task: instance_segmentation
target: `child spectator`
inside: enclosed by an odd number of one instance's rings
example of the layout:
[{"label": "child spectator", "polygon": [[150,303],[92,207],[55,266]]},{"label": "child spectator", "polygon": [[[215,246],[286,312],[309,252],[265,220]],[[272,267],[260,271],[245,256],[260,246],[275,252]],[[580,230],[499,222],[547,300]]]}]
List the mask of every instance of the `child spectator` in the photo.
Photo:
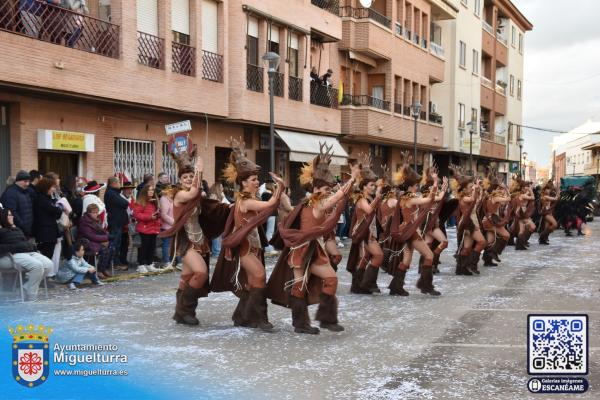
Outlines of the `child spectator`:
[{"label": "child spectator", "polygon": [[68,284],[69,289],[76,290],[83,280],[85,278],[89,278],[94,285],[104,285],[104,283],[99,280],[96,273],[96,269],[85,261],[84,256],[86,248],[89,243],[86,239],[79,239],[74,243],[73,250],[73,255],[71,259],[62,264],[59,269],[56,280],[60,283]]},{"label": "child spectator", "polygon": [[153,260],[156,248],[156,240],[157,236],[160,231],[161,221],[155,195],[155,187],[153,183],[144,186],[140,192],[136,201],[133,205],[133,217],[137,220],[136,230],[140,235],[141,243],[138,260],[139,261],[138,272],[142,273],[151,272],[156,272],[159,270],[153,266]]}]

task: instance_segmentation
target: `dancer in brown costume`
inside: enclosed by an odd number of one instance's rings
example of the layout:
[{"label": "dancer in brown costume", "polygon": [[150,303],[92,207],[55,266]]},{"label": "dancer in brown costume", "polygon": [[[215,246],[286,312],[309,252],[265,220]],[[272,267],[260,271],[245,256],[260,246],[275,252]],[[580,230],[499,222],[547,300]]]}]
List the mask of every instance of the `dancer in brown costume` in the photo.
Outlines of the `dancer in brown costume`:
[{"label": "dancer in brown costume", "polygon": [[510,236],[510,234],[505,226],[504,220],[501,215],[501,207],[509,203],[511,198],[505,186],[501,184],[499,179],[496,175],[494,170],[488,170],[483,183],[484,195],[482,202],[483,219],[482,224],[484,230],[486,234],[488,244],[483,253],[484,266],[498,266],[494,261],[500,262],[499,256]]},{"label": "dancer in brown costume", "polygon": [[[437,194],[438,186],[438,177],[436,173],[432,173],[433,183],[428,197],[419,196],[417,193],[418,186],[421,178],[408,164],[409,160],[409,156],[403,156],[405,161],[400,171],[394,177],[395,182],[405,193],[400,197],[399,204],[401,208],[402,217],[404,226],[413,222],[419,217],[420,211],[429,212]],[[437,296],[441,294],[439,291],[435,290],[433,283],[433,253],[423,238],[420,230],[415,230],[411,237],[407,240],[405,250],[404,248],[402,261],[397,268],[402,271],[406,271],[409,267],[415,250],[423,256],[423,261],[419,272],[420,276],[416,286],[422,293]]]},{"label": "dancer in brown costume", "polygon": [[535,208],[535,197],[532,190],[530,182],[523,181],[520,176],[516,176],[513,180],[513,190],[510,191],[514,193],[517,199],[517,206],[515,214],[515,224],[517,224],[518,229],[516,237],[515,248],[517,250],[527,250],[528,244],[528,240],[531,235],[537,229],[531,218]]},{"label": "dancer in brown costume", "polygon": [[390,170],[385,166],[383,167],[384,173],[378,185],[382,187],[381,192],[382,199],[376,214],[379,234],[379,244],[384,254],[384,258],[380,268],[386,272],[388,272],[390,261],[391,261],[390,257],[392,253],[391,244],[391,230],[393,217],[398,201],[396,191],[391,185],[391,176],[389,176]]},{"label": "dancer in brown costume", "polygon": [[231,214],[223,234],[222,246],[225,250],[220,255],[211,284],[212,291],[232,290],[240,299],[232,317],[235,326],[257,328],[268,333],[276,331],[268,319],[266,296],[266,279],[263,248],[266,243],[263,232],[261,236],[262,225],[278,207],[281,194],[285,187],[283,181],[271,171],[270,175],[278,185],[269,201],[260,201],[256,195],[260,184],[258,177],[261,167],[246,158],[243,142],[231,139],[232,150],[229,163],[222,174],[229,183],[238,185],[240,189]]},{"label": "dancer in brown costume", "polygon": [[480,199],[480,182],[473,177],[466,175],[459,166],[451,166],[451,170],[453,177],[451,184],[454,192],[459,201],[460,218],[457,229],[457,239],[459,243],[456,256],[457,260],[456,275],[467,275],[480,274],[477,266],[481,252],[485,247],[487,243],[480,230],[479,221],[476,210]]},{"label": "dancer in brown costume", "polygon": [[376,186],[377,177],[371,169],[371,160],[369,156],[361,153],[359,157],[360,176],[358,185],[360,192],[356,201],[354,215],[351,228],[352,245],[348,259],[347,270],[352,273],[352,279],[351,292],[358,294],[371,294],[380,291],[377,286],[377,279],[379,267],[383,262],[383,252],[377,239],[377,232],[375,216],[381,201],[381,184]]},{"label": "dancer in brown costume", "polygon": [[558,227],[558,223],[554,217],[553,213],[559,198],[560,198],[560,192],[556,190],[552,180],[549,180],[542,189],[540,201],[540,213],[542,217],[540,223],[541,227],[541,231],[539,235],[539,244],[545,245],[549,245],[548,237]]},{"label": "dancer in brown costume", "polygon": [[[434,259],[432,268],[434,273],[438,273],[437,266],[442,251],[448,247],[448,241],[446,236],[440,227],[440,220],[439,216],[445,203],[446,193],[448,186],[448,181],[445,176],[442,181],[441,191],[439,191],[429,212],[421,231],[428,246],[433,251]],[[421,182],[421,193],[423,197],[427,197],[434,183],[433,175],[438,173],[436,166],[431,166],[426,169]],[[425,258],[421,255],[419,265],[421,266]]]},{"label": "dancer in brown costume", "polygon": [[198,155],[195,167],[192,163],[196,148],[190,154],[186,151],[173,155],[178,167],[179,186],[175,189],[173,211],[174,223],[172,228],[161,233],[158,237],[166,237],[175,236],[172,246],[172,253],[182,258],[183,266],[178,289],[176,295],[176,306],[173,318],[176,322],[191,325],[198,325],[199,321],[196,317],[196,310],[199,298],[208,296],[209,291],[208,278],[209,273],[208,264],[210,253],[209,243],[212,238],[219,236],[222,231],[229,212],[228,206],[214,200],[202,198],[201,184],[203,164],[202,159]]},{"label": "dancer in brown costume", "polygon": [[352,167],[352,177],[335,194],[331,195],[331,187],[336,183],[329,169],[332,154],[331,149],[322,144],[320,149],[320,153],[311,163],[303,166],[299,182],[312,193],[303,203],[295,207],[293,212],[279,226],[279,233],[285,245],[267,284],[268,296],[274,303],[291,308],[293,325],[295,333],[318,334],[320,329],[311,326],[307,305],[320,303],[315,318],[320,322],[320,327],[336,332],[345,330],[338,322],[338,301],[336,296],[338,279],[324,247],[324,237],[334,229],[344,208],[349,193],[359,173],[358,167]]}]

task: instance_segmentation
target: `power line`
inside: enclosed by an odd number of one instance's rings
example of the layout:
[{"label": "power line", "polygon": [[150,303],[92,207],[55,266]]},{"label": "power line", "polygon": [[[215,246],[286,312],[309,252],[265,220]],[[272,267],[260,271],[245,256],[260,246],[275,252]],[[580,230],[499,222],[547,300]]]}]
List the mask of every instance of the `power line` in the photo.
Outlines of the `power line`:
[{"label": "power line", "polygon": [[560,133],[560,134],[564,133],[568,133],[569,132],[559,130],[543,128],[536,127],[519,124],[509,122],[509,125],[519,126],[520,127],[534,130],[550,132],[555,133]]}]

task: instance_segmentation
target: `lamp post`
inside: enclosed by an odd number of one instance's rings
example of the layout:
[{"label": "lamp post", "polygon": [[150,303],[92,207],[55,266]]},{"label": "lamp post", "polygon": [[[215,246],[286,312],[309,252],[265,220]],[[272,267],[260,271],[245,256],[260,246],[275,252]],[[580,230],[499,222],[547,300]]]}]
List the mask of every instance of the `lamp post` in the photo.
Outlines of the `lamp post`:
[{"label": "lamp post", "polygon": [[422,105],[417,101],[416,101],[411,105],[411,109],[412,115],[414,119],[414,154],[414,167],[415,173],[417,170],[417,126],[418,118],[419,118]]},{"label": "lamp post", "polygon": [[527,152],[523,152],[522,154],[523,160],[523,170],[522,175],[525,180],[527,178],[529,174],[527,162],[527,158],[528,154]]},{"label": "lamp post", "polygon": [[519,147],[519,172],[523,177],[522,166],[522,150],[524,142],[524,140],[521,136],[517,139],[517,143]]},{"label": "lamp post", "polygon": [[470,143],[469,154],[469,174],[474,177],[473,162],[473,149],[472,142],[475,126],[477,122],[476,119],[472,118],[472,120],[466,124],[469,126]]},{"label": "lamp post", "polygon": [[280,56],[276,53],[272,52],[266,52],[262,58],[263,62],[268,71],[269,94],[270,108],[270,167],[272,172],[275,172],[275,155],[274,122],[274,83],[273,85],[274,77],[277,72],[280,60]]}]

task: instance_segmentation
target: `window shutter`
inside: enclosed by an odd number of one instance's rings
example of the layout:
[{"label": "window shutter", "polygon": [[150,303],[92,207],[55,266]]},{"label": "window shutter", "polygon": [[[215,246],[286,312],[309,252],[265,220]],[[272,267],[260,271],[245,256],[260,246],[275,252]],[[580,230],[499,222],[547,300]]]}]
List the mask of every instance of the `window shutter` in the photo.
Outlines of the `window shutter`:
[{"label": "window shutter", "polygon": [[171,28],[172,30],[186,35],[190,35],[190,29],[189,6],[189,0],[171,0],[171,5],[172,9],[171,16]]},{"label": "window shutter", "polygon": [[270,41],[276,43],[280,43],[279,40],[279,27],[274,25],[271,25],[271,30]]},{"label": "window shutter", "polygon": [[202,17],[202,43],[203,50],[218,54],[218,5],[215,1],[209,0],[203,0]]},{"label": "window shutter", "polygon": [[251,17],[249,18],[248,19],[248,35],[252,37],[258,38],[259,37],[258,32],[258,20],[255,18]]},{"label": "window shutter", "polygon": [[138,31],[152,35],[158,36],[158,0],[137,0],[137,27]]},{"label": "window shutter", "polygon": [[290,44],[290,48],[293,49],[298,50],[299,48],[299,39],[297,34],[293,33],[291,33]]}]

